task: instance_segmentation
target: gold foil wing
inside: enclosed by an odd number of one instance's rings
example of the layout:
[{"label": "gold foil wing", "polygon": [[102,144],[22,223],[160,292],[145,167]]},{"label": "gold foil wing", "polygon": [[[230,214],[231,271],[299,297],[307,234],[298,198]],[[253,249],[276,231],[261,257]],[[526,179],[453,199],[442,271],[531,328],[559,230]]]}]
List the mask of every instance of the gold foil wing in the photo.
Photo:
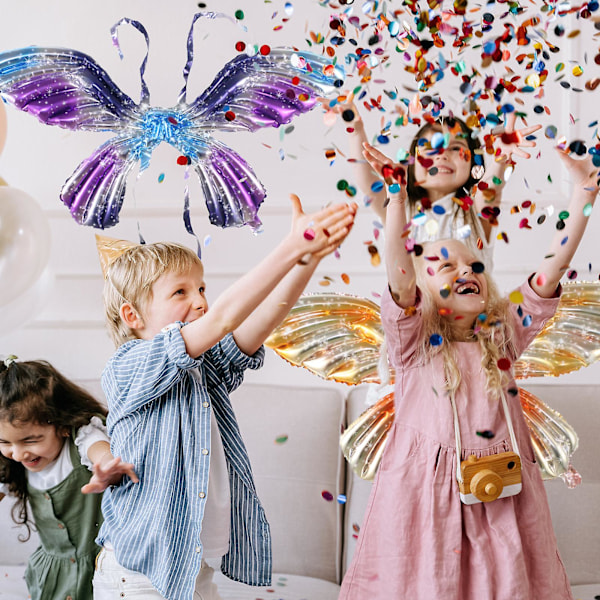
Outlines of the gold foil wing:
[{"label": "gold foil wing", "polygon": [[[572,456],[578,445],[578,437],[575,431],[559,413],[548,406],[533,394],[519,387],[520,401],[529,430],[536,459],[543,479],[553,479],[568,472]],[[353,422],[345,429],[340,438],[340,445],[344,455],[354,472],[363,479],[372,480],[376,474],[385,446],[388,433],[394,418],[394,393],[389,393],[368,408]]]},{"label": "gold foil wing", "polygon": [[600,281],[594,282],[571,282],[563,284],[563,293],[556,313],[532,342],[515,364],[515,377],[521,379],[530,377],[557,376],[588,366],[600,358]]},{"label": "gold foil wing", "polygon": [[266,341],[266,345],[291,364],[305,368],[322,378],[352,385],[379,381],[378,364],[383,337],[379,305],[367,299],[335,293],[303,295],[290,311],[287,317]]},{"label": "gold foil wing", "polygon": [[[380,383],[378,366],[383,335],[379,305],[369,300],[349,295],[327,293],[302,296],[283,322],[267,340],[266,345],[293,365],[303,367],[322,378],[353,385],[364,383]],[[570,282],[563,284],[563,292],[556,315],[550,320],[515,364],[515,376],[519,379],[564,374],[589,365],[600,358],[600,282]],[[520,389],[521,402],[537,459],[544,479],[549,479],[565,474],[569,468],[569,461],[578,444],[577,434],[562,416],[530,393]],[[370,407],[346,429],[341,438],[341,448],[354,470],[361,478],[372,479],[376,472],[394,416],[393,394],[389,394]]]}]

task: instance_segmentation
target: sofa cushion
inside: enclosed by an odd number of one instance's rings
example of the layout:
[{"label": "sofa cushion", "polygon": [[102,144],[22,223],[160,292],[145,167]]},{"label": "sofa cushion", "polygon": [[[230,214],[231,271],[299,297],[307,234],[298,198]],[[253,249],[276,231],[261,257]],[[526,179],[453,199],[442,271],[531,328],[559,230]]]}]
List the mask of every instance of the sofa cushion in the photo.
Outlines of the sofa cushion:
[{"label": "sofa cushion", "polygon": [[253,587],[230,580],[221,573],[215,573],[214,580],[218,587],[219,593],[223,600],[337,600],[340,589],[339,585],[320,579],[295,575],[281,574],[274,573],[271,587]]},{"label": "sofa cushion", "polygon": [[[31,554],[40,544],[38,534],[32,529],[30,538],[26,542],[22,542],[18,539],[25,536],[27,532],[26,528],[21,526],[16,525],[11,516],[11,511],[15,501],[13,497],[7,496],[0,502],[0,532],[2,530],[0,548],[0,565],[4,566],[22,565],[26,564]],[[31,518],[31,509],[29,513]]]},{"label": "sofa cushion", "polygon": [[345,414],[345,400],[341,390],[336,387],[299,388],[295,387],[253,384],[243,385],[231,395],[243,437],[246,443],[255,477],[258,494],[270,522],[273,541],[273,568],[275,572],[307,576],[338,583],[340,576],[342,506],[337,500],[344,482],[343,459],[339,450],[338,441]]},{"label": "sofa cushion", "polygon": [[600,510],[600,437],[597,432],[600,421],[600,392],[596,386],[588,385],[550,385],[530,383],[534,380],[521,381],[521,386],[533,393],[561,414],[573,426],[579,437],[579,446],[572,458],[573,467],[581,474],[582,484],[571,490],[559,479],[546,482],[546,488],[559,550],[570,580],[573,585],[594,584],[600,582]]}]

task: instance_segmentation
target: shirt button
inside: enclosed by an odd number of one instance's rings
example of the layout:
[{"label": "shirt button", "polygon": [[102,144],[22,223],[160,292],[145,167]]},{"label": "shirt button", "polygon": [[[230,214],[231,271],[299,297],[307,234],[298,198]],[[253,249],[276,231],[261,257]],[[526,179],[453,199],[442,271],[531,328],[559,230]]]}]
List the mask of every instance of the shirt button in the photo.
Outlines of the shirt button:
[{"label": "shirt button", "polygon": [[72,557],[69,559],[71,563],[75,563],[76,561],[76,559]]},{"label": "shirt button", "polygon": [[202,449],[202,451],[201,451],[203,455],[208,455],[209,452],[208,449]]},{"label": "shirt button", "polygon": [[45,493],[44,496],[45,499],[50,500],[50,495],[47,493]]},{"label": "shirt button", "polygon": [[206,494],[203,492],[201,492],[198,494],[200,498],[205,498]]},{"label": "shirt button", "polygon": [[206,408],[209,406],[209,403],[205,401],[205,402],[202,403],[202,405],[205,409]]},{"label": "shirt button", "polygon": [[72,595],[71,597],[70,595],[66,597],[66,600],[73,600],[72,597]]},{"label": "shirt button", "polygon": [[58,523],[59,530],[60,529],[64,529],[64,524],[60,523]]},{"label": "shirt button", "polygon": [[196,546],[195,551],[196,553],[200,553],[201,552],[201,548],[200,546]]}]

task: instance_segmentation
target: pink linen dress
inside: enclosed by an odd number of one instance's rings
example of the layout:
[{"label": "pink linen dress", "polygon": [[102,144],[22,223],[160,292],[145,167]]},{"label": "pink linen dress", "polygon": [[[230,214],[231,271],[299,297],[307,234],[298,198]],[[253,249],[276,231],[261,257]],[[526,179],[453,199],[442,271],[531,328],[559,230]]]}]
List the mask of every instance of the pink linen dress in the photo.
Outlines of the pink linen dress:
[{"label": "pink linen dress", "polygon": [[[353,559],[342,584],[340,600],[572,600],[569,582],[558,552],[544,486],[536,463],[518,395],[506,394],[522,461],[522,490],[518,495],[489,502],[467,505],[461,504],[456,476],[456,450],[451,402],[443,388],[444,376],[442,360],[439,355],[427,364],[418,363],[415,355],[422,325],[420,309],[410,318],[395,304],[388,290],[382,300],[382,319],[387,338],[390,359],[396,371],[395,418],[373,487]],[[455,396],[461,432],[463,460],[471,453],[479,457],[512,450],[501,400],[487,398],[479,348],[477,343],[457,342],[456,347],[462,382]],[[515,332],[514,344],[519,355],[557,309],[558,298],[540,299],[526,282],[520,289],[524,297],[520,317],[515,304],[511,310]],[[495,432],[492,440],[481,437],[475,432],[484,430]],[[530,315],[532,320],[528,327],[523,325],[523,319]],[[506,389],[517,389],[513,379]]]}]

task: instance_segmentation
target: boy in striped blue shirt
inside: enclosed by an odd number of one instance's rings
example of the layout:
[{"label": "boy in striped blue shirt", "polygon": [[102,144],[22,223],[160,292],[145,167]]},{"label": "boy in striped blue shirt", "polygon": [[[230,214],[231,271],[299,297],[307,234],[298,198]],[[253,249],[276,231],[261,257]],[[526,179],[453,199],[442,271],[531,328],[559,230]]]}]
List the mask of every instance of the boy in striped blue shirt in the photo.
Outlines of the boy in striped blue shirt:
[{"label": "boy in striped blue shirt", "polygon": [[106,491],[102,505],[105,520],[96,540],[103,548],[98,557],[94,581],[94,600],[137,597],[173,600],[215,600],[219,598],[206,558],[222,557],[221,570],[231,578],[252,585],[270,585],[271,550],[269,526],[257,497],[247,453],[228,396],[242,382],[244,369],[261,367],[264,354],[263,342],[295,303],[322,257],[332,252],[346,237],[353,223],[357,205],[336,205],[307,216],[294,196],[292,230],[264,260],[223,292],[208,311],[202,262],[192,251],[176,244],[163,243],[131,246],[107,266],[104,299],[110,333],[118,348],[103,372],[102,383],[110,409],[107,422],[113,453],[134,464],[140,481],[134,485],[128,480]]}]

